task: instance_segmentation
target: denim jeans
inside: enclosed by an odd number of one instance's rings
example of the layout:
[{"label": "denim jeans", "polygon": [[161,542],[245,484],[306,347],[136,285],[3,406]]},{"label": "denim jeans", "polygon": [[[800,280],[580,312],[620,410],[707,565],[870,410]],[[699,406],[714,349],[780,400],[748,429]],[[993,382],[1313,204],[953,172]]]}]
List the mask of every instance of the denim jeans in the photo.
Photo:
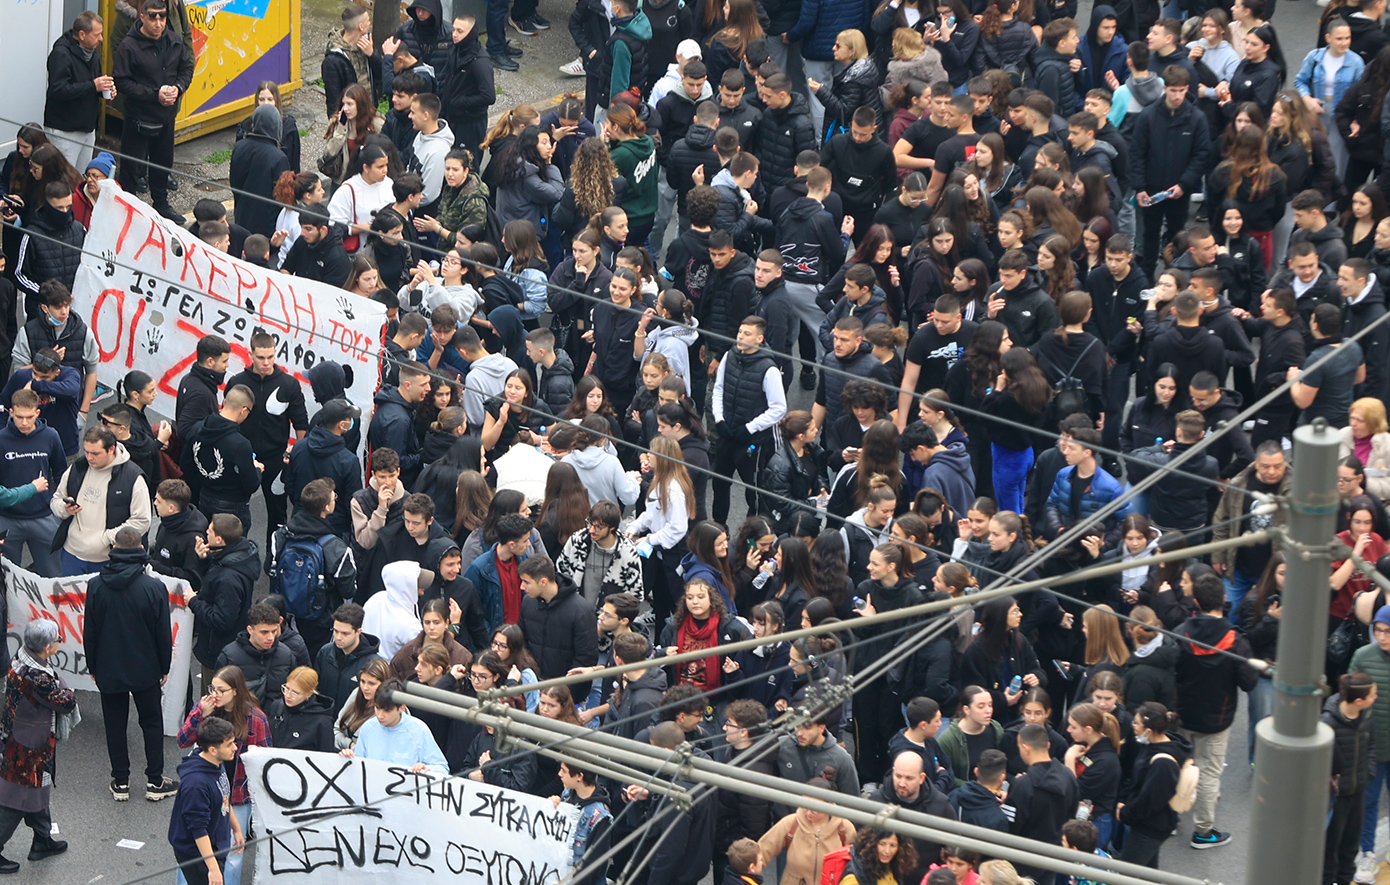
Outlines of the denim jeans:
[{"label": "denim jeans", "polygon": [[58,518],[49,511],[39,516],[28,518],[18,518],[0,515],[0,531],[7,532],[4,547],[5,557],[21,566],[24,547],[27,543],[32,562],[30,568],[36,573],[46,577],[59,577],[62,571],[61,560],[57,552],[51,549],[52,541],[57,532],[60,523]]},{"label": "denim jeans", "polygon": [[[803,58],[804,71],[806,79],[814,79],[822,84],[823,89],[829,90],[835,74],[841,66],[832,60],[821,60],[807,59]],[[822,145],[824,138],[824,128],[825,108],[818,98],[813,96],[810,102],[810,109],[814,124],[817,137],[817,146]]]},{"label": "denim jeans", "polygon": [[659,268],[664,265],[663,247],[665,243],[665,236],[677,203],[677,192],[668,182],[663,173],[658,179],[658,205],[650,235],[650,250],[653,261]]},{"label": "denim jeans", "polygon": [[500,54],[508,44],[506,33],[506,20],[508,16],[509,6],[508,0],[487,0],[486,13],[487,51],[493,55]]},{"label": "denim jeans", "polygon": [[996,502],[1000,511],[1007,510],[1022,513],[1024,509],[1025,489],[1028,474],[1034,462],[1034,453],[1031,447],[1018,451],[1006,448],[991,441],[992,462],[993,466],[992,473]]},{"label": "denim jeans", "polygon": [[63,577],[95,574],[101,571],[103,564],[80,559],[64,549],[61,553],[61,568]]},{"label": "denim jeans", "polygon": [[1242,601],[1258,580],[1259,575],[1252,575],[1231,567],[1229,572],[1229,576],[1225,581],[1225,601],[1230,604],[1230,610],[1227,616],[1233,626],[1240,627],[1239,610]]},{"label": "denim jeans", "polygon": [[1387,784],[1387,775],[1390,775],[1390,762],[1377,762],[1372,779],[1365,792],[1365,805],[1361,831],[1360,847],[1363,852],[1375,850],[1375,839],[1381,793]]}]

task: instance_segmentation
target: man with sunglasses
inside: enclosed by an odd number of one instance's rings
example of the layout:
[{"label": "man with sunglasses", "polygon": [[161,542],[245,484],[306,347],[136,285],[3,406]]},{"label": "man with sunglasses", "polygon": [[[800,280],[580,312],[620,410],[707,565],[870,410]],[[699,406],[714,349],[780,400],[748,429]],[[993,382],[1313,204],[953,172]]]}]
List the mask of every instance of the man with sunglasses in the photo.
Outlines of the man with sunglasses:
[{"label": "man with sunglasses", "polygon": [[181,223],[182,215],[174,211],[168,201],[170,178],[168,170],[173,161],[175,122],[181,97],[190,86],[194,68],[194,54],[168,30],[170,0],[144,0],[140,14],[140,27],[131,29],[114,51],[113,74],[117,88],[125,97],[124,121],[121,149],[123,155],[118,180],[124,189],[135,193],[138,181],[146,178],[146,159],[155,167],[147,176],[153,205],[161,215]]}]

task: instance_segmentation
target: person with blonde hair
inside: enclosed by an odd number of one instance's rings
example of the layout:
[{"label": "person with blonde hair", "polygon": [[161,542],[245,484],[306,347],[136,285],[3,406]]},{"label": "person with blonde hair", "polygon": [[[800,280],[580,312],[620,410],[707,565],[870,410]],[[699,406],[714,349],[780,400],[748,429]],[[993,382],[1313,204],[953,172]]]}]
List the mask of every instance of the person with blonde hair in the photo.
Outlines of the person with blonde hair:
[{"label": "person with blonde hair", "polygon": [[1381,399],[1368,396],[1356,399],[1350,407],[1348,425],[1339,430],[1340,444],[1339,457],[1345,458],[1354,454],[1366,468],[1366,492],[1383,501],[1390,498],[1390,448],[1390,424],[1387,420],[1386,407]]},{"label": "person with blonde hair", "polygon": [[979,885],[1035,885],[1034,880],[1020,875],[1010,862],[1002,860],[989,860],[981,864],[979,870]]},{"label": "person with blonde hair", "polygon": [[923,84],[931,84],[947,80],[948,75],[944,67],[940,52],[934,47],[927,44],[919,32],[909,27],[900,27],[893,31],[891,40],[892,54],[886,65],[886,75],[880,88],[880,97],[885,109],[891,105],[890,94],[894,88],[911,80]]},{"label": "person with blonde hair", "polygon": [[316,670],[302,665],[292,671],[282,688],[282,696],[269,702],[265,713],[270,724],[272,745],[279,748],[332,752],[336,749],[335,744],[332,701],[317,692],[319,678]]},{"label": "person with blonde hair", "polygon": [[843,66],[828,85],[808,76],[807,85],[824,109],[825,115],[822,143],[833,133],[849,130],[851,118],[859,107],[870,107],[878,117],[882,118],[882,103],[878,90],[883,78],[870,56],[864,34],[855,28],[839,32],[832,50],[834,60]]}]

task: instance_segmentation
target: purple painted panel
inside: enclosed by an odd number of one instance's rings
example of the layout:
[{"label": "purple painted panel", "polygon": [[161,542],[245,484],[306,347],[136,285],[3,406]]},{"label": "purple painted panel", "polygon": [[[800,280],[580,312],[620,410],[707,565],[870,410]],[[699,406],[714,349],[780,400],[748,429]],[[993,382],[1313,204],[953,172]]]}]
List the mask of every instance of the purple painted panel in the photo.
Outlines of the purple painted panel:
[{"label": "purple painted panel", "polygon": [[245,70],[227,83],[193,113],[199,113],[252,95],[257,84],[265,80],[273,80],[278,83],[287,83],[290,75],[290,52],[289,37],[286,36]]}]

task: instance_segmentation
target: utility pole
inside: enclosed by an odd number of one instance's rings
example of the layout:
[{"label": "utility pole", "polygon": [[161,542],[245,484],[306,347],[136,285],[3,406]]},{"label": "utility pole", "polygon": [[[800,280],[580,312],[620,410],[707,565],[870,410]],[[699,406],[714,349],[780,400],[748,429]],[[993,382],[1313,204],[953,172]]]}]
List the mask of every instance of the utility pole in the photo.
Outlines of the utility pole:
[{"label": "utility pole", "polygon": [[1287,568],[1279,633],[1273,715],[1258,723],[1251,832],[1246,881],[1263,885],[1306,885],[1321,878],[1324,852],[1324,830],[1334,734],[1320,719],[1326,648],[1329,575],[1339,496],[1335,485],[1340,438],[1321,418],[1294,431],[1294,460],[1286,546]]}]

